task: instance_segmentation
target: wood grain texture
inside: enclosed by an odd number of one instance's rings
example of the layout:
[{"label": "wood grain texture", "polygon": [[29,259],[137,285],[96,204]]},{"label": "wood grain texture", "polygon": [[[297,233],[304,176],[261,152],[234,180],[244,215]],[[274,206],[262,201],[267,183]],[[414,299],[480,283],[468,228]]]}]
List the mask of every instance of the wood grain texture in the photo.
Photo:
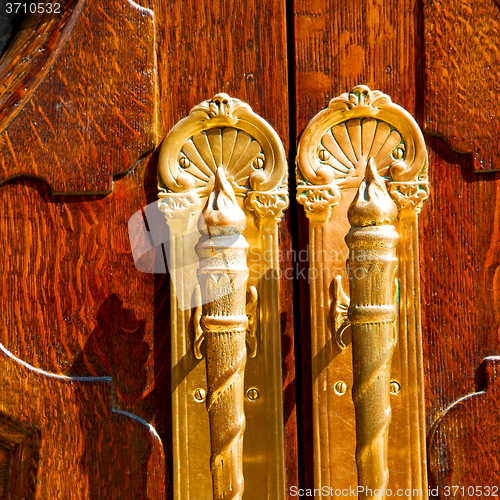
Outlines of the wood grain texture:
[{"label": "wood grain texture", "polygon": [[[33,367],[25,372],[15,364],[9,370],[1,360],[3,388],[0,392],[0,412],[7,417],[36,426],[42,433],[40,464],[46,463],[34,479],[37,494],[45,498],[163,498],[170,479],[162,448],[169,453],[171,437],[169,388],[170,384],[169,353],[164,344],[164,324],[168,321],[167,278],[137,271],[131,255],[127,221],[135,212],[156,199],[156,163],[148,158],[137,164],[137,159],[156,144],[156,85],[153,13],[128,0],[103,3],[88,2],[67,42],[61,47],[43,47],[61,52],[31,99],[0,137],[3,171],[7,179],[0,188],[3,212],[0,224],[4,252],[1,307],[4,318],[0,341],[10,352]],[[62,386],[79,386],[74,378],[60,379],[63,375],[74,377],[109,377],[95,383],[106,386],[104,399],[91,383],[84,383],[83,396],[61,388],[54,380],[62,381]],[[35,66],[11,78],[39,78],[43,68]],[[28,374],[50,372],[49,383],[42,377],[33,382]],[[9,485],[9,492],[21,499],[21,486]],[[74,411],[74,397],[83,397],[82,411]],[[11,469],[22,484],[21,465],[13,465]],[[52,192],[86,192],[87,196],[56,195]],[[46,427],[60,431],[44,441]],[[52,31],[52,43],[59,42],[63,34]],[[88,195],[112,189],[110,196]],[[144,259],[155,260],[154,252]],[[71,440],[80,442],[78,451]],[[159,434],[147,427],[151,423]],[[112,177],[122,172],[121,180]]]},{"label": "wood grain texture", "polygon": [[469,1],[457,0],[424,0],[425,38],[425,86],[424,125],[426,130],[442,135],[454,149],[473,154],[473,169],[479,171],[500,170],[500,144],[498,140],[497,127],[493,125],[497,115],[500,102],[498,84],[500,61],[500,4],[494,0]]},{"label": "wood grain texture", "polygon": [[[2,391],[9,394],[9,399],[2,399],[1,412],[7,415],[16,415],[20,421],[36,427],[40,434],[40,449],[38,454],[26,454],[16,459],[22,463],[36,460],[37,478],[28,478],[31,485],[27,498],[77,498],[81,499],[114,498],[159,499],[163,497],[163,483],[158,477],[158,472],[162,473],[164,458],[162,445],[158,436],[146,422],[128,413],[111,409],[111,379],[82,379],[56,376],[34,369],[14,358],[2,348],[0,355],[0,377],[3,382]],[[13,480],[22,483],[27,478],[18,464],[12,475]],[[15,493],[24,491],[19,484],[10,483],[12,498],[22,498]]]},{"label": "wood grain texture", "polygon": [[[243,100],[272,124],[288,148],[289,125],[285,9],[281,2],[151,1],[157,28],[157,40],[152,39],[152,16],[124,0],[101,4],[88,0],[79,22],[37,91],[0,137],[1,167],[9,179],[0,188],[1,287],[0,308],[2,315],[1,342],[15,356],[33,365],[33,369],[8,359],[1,362],[0,412],[41,430],[38,488],[51,493],[44,498],[113,498],[131,498],[125,490],[171,495],[170,357],[168,275],[138,273],[131,256],[126,223],[133,214],[156,199],[156,156],[135,162],[155,145],[155,105],[159,110],[158,137],[162,136],[197,103],[222,91]],[[475,391],[475,373],[483,358],[500,353],[500,174],[477,178],[471,156],[458,155],[436,138],[429,137],[432,196],[421,217],[420,246],[428,429],[457,399]],[[421,45],[417,0],[361,2],[295,0],[295,74],[297,136],[328,100],[360,83],[382,90],[413,114],[430,102],[432,91],[424,95],[418,81]],[[306,261],[292,257],[291,238],[300,227],[296,251],[308,248],[307,223],[301,209],[292,228],[289,213],[280,227],[282,271],[281,292],[281,311],[287,468],[287,487],[298,483],[295,356],[302,359],[303,454],[299,457],[305,469],[303,486],[312,487],[310,435],[310,388],[309,290]],[[299,264],[302,328],[301,345],[294,349],[292,275]],[[455,451],[456,470],[464,470],[460,484],[473,484],[466,453]],[[167,466],[162,460],[158,442],[146,425],[119,412],[133,413],[154,426],[164,445]],[[483,24],[490,40],[495,40],[497,12],[491,9],[491,20]],[[440,64],[427,65],[426,75],[446,83]],[[153,74],[155,49],[161,99],[155,102]],[[435,117],[445,121],[459,115],[443,108]],[[113,378],[112,389],[108,380],[77,381],[77,376]],[[487,454],[498,456],[497,441],[489,440]],[[475,74],[483,76],[481,61],[474,55]],[[41,370],[72,377],[65,379],[44,375]],[[152,261],[163,256],[154,252],[144,259]],[[486,132],[489,144],[496,145],[492,132]],[[443,52],[441,61],[456,58]],[[453,130],[467,130],[460,122]],[[465,439],[457,450],[470,446]],[[492,111],[486,124],[496,119]],[[70,467],[77,472],[67,479]],[[68,195],[85,191],[88,196]],[[428,23],[434,14],[426,12]]]},{"label": "wood grain texture", "polygon": [[138,272],[135,268],[130,248],[127,224],[129,218],[147,202],[142,186],[145,164],[116,182],[113,193],[105,197],[55,197],[48,194],[46,186],[35,180],[20,180],[6,184],[0,191],[4,213],[2,232],[2,247],[6,249],[6,259],[2,259],[3,284],[2,307],[5,320],[2,329],[2,344],[16,356],[37,368],[63,375],[111,376],[114,369],[106,359],[115,357],[116,349],[131,343],[140,351],[142,342],[151,343],[152,329],[152,311],[137,313],[145,302],[153,302],[154,280],[152,275]]},{"label": "wood grain texture", "polygon": [[380,90],[390,96],[392,100],[414,114],[415,109],[416,88],[415,33],[417,0],[389,1],[377,0],[373,2],[334,0],[325,1],[311,0],[295,0],[294,5],[295,26],[297,130],[299,134],[311,118],[328,104],[329,100],[351,90],[356,85],[363,84],[375,90]]},{"label": "wood grain texture", "polygon": [[[24,7],[12,5],[12,11],[19,10],[19,15],[23,15],[25,20],[8,48],[8,55],[2,58],[0,64],[0,131],[4,131],[10,122],[15,118],[32,96],[38,86],[43,80],[65,44],[80,16],[85,3],[84,0],[67,0],[60,3],[60,14],[45,12],[43,14],[29,15],[21,14]],[[6,3],[4,8],[8,10]]]},{"label": "wood grain texture", "polygon": [[[1,308],[4,319],[1,343],[17,357],[33,366],[35,370],[43,370],[60,375],[110,378],[109,410],[124,411],[142,418],[153,425],[161,437],[168,456],[171,438],[169,389],[170,385],[169,352],[165,332],[168,321],[168,275],[156,275],[140,272],[135,267],[131,252],[127,223],[132,214],[156,199],[156,161],[152,159],[138,164],[135,169],[114,183],[113,193],[107,196],[52,196],[45,185],[33,179],[19,179],[8,182],[0,190],[4,214],[2,221],[2,242],[7,258],[0,261],[3,268]],[[50,388],[45,385],[33,390],[27,382],[20,386],[2,386],[0,410],[15,418],[21,418],[27,399],[18,407],[4,406],[12,397],[11,390],[29,394],[33,391],[51,407]],[[168,488],[170,476],[164,462],[150,463],[149,473],[155,475],[162,489]],[[79,417],[83,426],[89,426],[89,440],[93,434],[92,422],[103,418],[97,409]],[[62,420],[68,411],[65,398],[52,413],[54,420],[59,413]],[[128,468],[126,455],[110,466],[109,475],[116,468]],[[143,257],[142,263],[146,268],[148,259],[152,267],[157,255],[153,252]],[[45,469],[41,481],[51,480],[51,469]],[[134,439],[132,428],[112,431],[131,434],[126,439]],[[54,440],[44,452],[49,453],[58,443]],[[91,393],[86,396],[90,401],[96,398]]]},{"label": "wood grain texture", "polygon": [[[102,193],[111,191],[113,175],[125,172],[133,166],[137,159],[154,148],[156,136],[156,98],[155,37],[152,11],[140,7],[128,0],[114,0],[102,4],[93,0],[85,2],[81,15],[53,27],[44,41],[23,36],[23,31],[3,60],[0,72],[4,76],[2,92],[4,121],[0,123],[5,129],[0,137],[0,181],[20,175],[29,175],[44,179],[54,193]],[[46,61],[32,57],[20,70],[16,64],[7,65],[10,57],[15,61],[35,49],[49,54]],[[68,11],[75,17],[82,8],[82,3],[68,4]],[[76,23],[69,37],[67,31],[72,23]],[[37,93],[27,100],[38,84]]]},{"label": "wood grain texture", "polygon": [[[431,197],[421,217],[420,235],[423,323],[427,421],[428,429],[451,404],[475,390],[475,374],[483,358],[500,353],[500,174],[480,178],[473,173],[471,156],[456,154],[439,139],[428,136],[430,168]],[[469,459],[465,452],[457,458],[464,467]],[[461,484],[468,484],[469,477],[465,474]],[[499,449],[492,448],[492,454],[500,453]]]},{"label": "wood grain texture", "polygon": [[[457,498],[462,499],[479,499],[485,496],[497,496],[500,483],[500,464],[498,460],[498,452],[500,445],[500,356],[486,358],[479,367],[477,377],[477,391],[464,397],[456,402],[441,415],[431,432],[429,448],[431,485],[441,499]],[[460,486],[458,490],[447,488],[452,485]]]},{"label": "wood grain texture", "polygon": [[[497,49],[488,49],[496,40],[498,8],[493,2],[433,2],[357,2],[295,0],[296,100],[297,134],[301,133],[309,119],[327,105],[329,99],[361,83],[380,89],[418,118],[425,108],[427,128],[429,116],[433,117],[432,131],[437,126],[449,129],[471,143],[471,130],[481,130],[482,159],[498,147],[493,125],[496,114],[496,96],[486,97],[496,89],[495,76],[495,67],[485,74],[483,56],[495,60]],[[475,176],[472,156],[455,153],[438,138],[426,136],[430,152],[429,165],[431,196],[420,217],[420,246],[427,430],[455,400],[474,391],[475,374],[482,358],[500,353],[500,176],[494,173],[486,179]],[[311,433],[310,412],[310,358],[308,281],[303,279],[300,287],[303,342],[301,348],[304,383],[302,390],[304,410],[303,421],[305,465],[304,485],[312,488],[312,451],[307,438]],[[475,479],[468,471],[466,450],[469,445],[465,440],[453,446],[456,471],[464,470],[460,484],[472,484]],[[307,248],[307,221],[299,209],[299,249]],[[491,440],[487,454],[498,457],[497,441]],[[458,120],[458,103],[464,108],[465,121]],[[425,61],[425,87],[421,83],[422,61]],[[451,63],[454,76],[442,76]],[[462,92],[463,98],[456,98],[456,91]],[[473,99],[470,107],[464,99]],[[422,17],[425,8],[425,25]]]},{"label": "wood grain texture", "polygon": [[[2,259],[1,342],[16,357],[33,366],[28,371],[39,375],[41,369],[56,375],[28,379],[19,363],[4,369],[7,382],[0,392],[0,409],[9,416],[42,429],[41,455],[52,455],[37,478],[37,488],[48,488],[46,498],[120,498],[129,481],[133,482],[127,498],[156,498],[152,493],[172,497],[171,464],[169,294],[169,275],[138,272],[132,259],[127,222],[133,214],[156,199],[156,154],[136,163],[137,158],[155,145],[154,108],[161,110],[161,137],[195,104],[223,90],[247,102],[274,126],[286,144],[288,121],[286,52],[283,5],[275,1],[264,5],[233,2],[199,4],[187,1],[174,5],[166,1],[152,2],[157,30],[156,46],[151,34],[151,15],[125,0],[98,6],[90,0],[63,50],[35,94],[3,134],[4,166],[11,176],[0,188],[2,202],[1,247],[8,258]],[[281,291],[288,484],[297,484],[295,385],[291,280],[283,278]],[[143,424],[137,425],[119,412],[131,413],[154,426],[164,446],[165,462],[154,449],[157,444]],[[154,100],[151,57],[156,49],[159,76],[163,100]],[[290,235],[289,220],[281,226],[283,267],[290,261]],[[163,258],[160,249],[143,258],[142,265],[153,268],[155,259]],[[108,377],[113,381],[78,382],[75,377]],[[43,440],[50,422],[61,435]],[[73,468],[74,474],[66,486],[66,475]],[[103,485],[103,474],[108,474],[110,486]],[[137,472],[137,478],[130,479],[128,471]],[[59,444],[69,441],[67,449]],[[123,479],[125,486],[116,486]]]}]

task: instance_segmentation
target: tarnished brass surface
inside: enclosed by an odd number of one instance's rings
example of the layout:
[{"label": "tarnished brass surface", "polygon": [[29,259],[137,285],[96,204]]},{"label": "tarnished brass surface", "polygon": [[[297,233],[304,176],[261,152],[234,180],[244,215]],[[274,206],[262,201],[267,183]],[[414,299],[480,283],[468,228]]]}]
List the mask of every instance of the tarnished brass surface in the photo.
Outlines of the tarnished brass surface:
[{"label": "tarnished brass surface", "polygon": [[[427,498],[422,351],[421,337],[417,215],[429,192],[427,173],[427,154],[422,133],[414,120],[405,110],[391,102],[388,96],[363,86],[357,86],[350,92],[332,100],[327,108],[314,117],[301,135],[296,162],[297,172],[297,200],[303,205],[309,221],[309,241],[311,276],[311,346],[313,377],[313,427],[315,488],[332,487],[339,490],[358,486],[355,456],[356,438],[353,396],[352,329],[346,316],[349,301],[342,289],[347,289],[348,278],[345,264],[349,253],[344,238],[350,229],[347,212],[365,174],[368,161],[372,160],[398,210],[394,225],[400,237],[397,253],[399,264],[397,274],[399,286],[396,320],[397,341],[393,356],[390,380],[398,381],[401,390],[389,396],[392,410],[392,420],[389,431],[388,467],[391,472],[388,485],[390,489],[420,490],[422,496],[412,493],[411,498]],[[339,380],[346,384],[347,390],[343,395],[334,389]]]},{"label": "tarnished brass surface", "polygon": [[[200,103],[171,130],[161,147],[158,166],[159,208],[164,212],[169,229],[169,269],[171,281],[172,409],[174,480],[174,499],[179,500],[206,500],[226,498],[261,499],[285,499],[283,415],[280,336],[278,225],[288,204],[287,169],[284,149],[274,130],[246,104],[225,94],[219,94],[211,100]],[[217,206],[230,200],[233,206],[226,220]],[[233,227],[239,227],[240,234],[231,233]],[[198,229],[200,218],[206,224]],[[243,493],[243,476],[246,486]]]},{"label": "tarnished brass surface", "polygon": [[395,273],[397,266],[396,248],[399,236],[393,225],[397,215],[396,205],[388,194],[384,182],[377,171],[373,159],[369,159],[365,176],[348,211],[348,217],[351,227],[346,237],[346,242],[350,250],[347,267],[351,297],[348,312],[352,333],[353,379],[353,401],[355,406],[356,428],[356,462],[358,473],[358,484],[363,487],[357,498],[364,499],[385,499],[389,481],[388,454],[389,427],[391,419],[390,393],[391,367],[395,341],[394,322],[396,318]]}]

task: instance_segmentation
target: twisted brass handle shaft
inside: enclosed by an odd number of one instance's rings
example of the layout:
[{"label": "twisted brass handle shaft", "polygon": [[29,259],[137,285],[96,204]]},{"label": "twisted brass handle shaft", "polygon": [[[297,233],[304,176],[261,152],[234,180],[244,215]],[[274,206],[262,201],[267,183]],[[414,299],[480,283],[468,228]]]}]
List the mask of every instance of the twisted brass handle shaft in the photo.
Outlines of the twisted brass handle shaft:
[{"label": "twisted brass handle shaft", "polygon": [[209,415],[211,448],[211,468],[214,500],[238,500],[242,498],[244,489],[243,468],[243,436],[245,428],[244,401],[244,372],[247,356],[245,339],[248,326],[246,311],[246,294],[249,271],[246,260],[249,245],[242,233],[245,226],[245,215],[237,203],[233,189],[225,176],[223,168],[219,168],[216,173],[215,186],[204,210],[201,229],[204,234],[196,248],[200,261],[198,275],[203,303],[201,324],[206,340],[207,378],[208,390],[206,403]]},{"label": "twisted brass handle shaft", "polygon": [[389,479],[388,462],[388,432],[391,418],[390,395],[391,364],[394,347],[394,321],[396,317],[395,290],[394,278],[398,262],[396,248],[399,237],[393,223],[397,215],[397,208],[388,194],[383,180],[378,173],[374,161],[370,159],[365,176],[349,209],[348,217],[352,227],[345,239],[350,251],[347,263],[351,299],[347,315],[352,325],[353,378],[353,397],[356,421],[356,460],[358,472],[359,499],[385,499]]}]

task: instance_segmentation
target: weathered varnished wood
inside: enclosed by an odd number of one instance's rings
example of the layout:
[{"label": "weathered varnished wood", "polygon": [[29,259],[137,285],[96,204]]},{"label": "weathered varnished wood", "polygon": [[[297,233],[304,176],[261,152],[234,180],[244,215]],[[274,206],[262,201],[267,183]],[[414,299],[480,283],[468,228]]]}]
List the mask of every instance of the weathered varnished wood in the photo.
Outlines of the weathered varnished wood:
[{"label": "weathered varnished wood", "polygon": [[430,433],[429,456],[431,487],[440,499],[458,498],[479,499],[485,496],[498,496],[500,487],[500,465],[498,459],[498,451],[500,447],[500,437],[497,424],[500,420],[500,356],[485,358],[479,368],[477,375],[477,392],[465,396],[457,401],[440,416]]},{"label": "weathered varnished wood", "polygon": [[22,453],[14,447],[9,465],[12,469],[8,482],[9,494],[14,498],[121,498],[127,497],[159,499],[163,497],[162,471],[164,458],[162,444],[154,429],[144,421],[126,412],[111,409],[112,401],[112,387],[110,378],[93,378],[81,379],[56,376],[34,369],[14,358],[2,348],[0,352],[0,372],[3,395],[8,394],[8,399],[2,398],[0,422],[0,437],[17,444],[13,433],[5,423],[5,415],[17,415],[17,420],[36,428],[18,443],[31,439],[31,446],[26,446]]},{"label": "weathered varnished wood", "polygon": [[[4,354],[1,361],[0,419],[33,427],[42,436],[38,447],[28,446],[32,436],[10,448],[6,489],[13,499],[35,495],[50,498],[118,498],[124,495],[140,498],[163,498],[169,482],[163,448],[169,450],[169,356],[163,344],[162,316],[169,313],[162,306],[167,289],[165,277],[137,272],[131,255],[127,223],[132,214],[155,199],[155,165],[150,169],[148,160],[135,164],[140,156],[154,147],[156,119],[153,13],[126,0],[98,6],[88,1],[82,14],[72,11],[74,29],[40,21],[46,36],[30,37],[31,31],[22,31],[2,61],[5,105],[1,139],[3,179],[0,195],[4,215],[0,231],[3,249],[1,310],[4,318],[0,342],[16,359]],[[38,42],[42,58],[33,53],[25,66],[9,65]],[[113,187],[111,196],[54,196],[51,191],[70,193],[108,191]],[[137,167],[112,185],[112,175],[132,168]],[[6,439],[4,426],[0,426],[0,439]],[[80,381],[79,377],[98,377]]]},{"label": "weathered varnished wood", "polygon": [[[219,1],[204,0],[200,1],[188,0],[173,3],[162,0],[153,0],[153,9],[158,20],[158,58],[160,98],[160,133],[162,137],[201,100],[209,98],[220,92],[224,92],[249,104],[253,110],[271,124],[282,140],[288,156],[290,144],[288,133],[289,127],[288,74],[285,3],[277,0]],[[283,370],[283,385],[286,456],[287,489],[298,484],[298,467],[296,417],[296,390],[293,315],[293,258],[291,244],[291,222],[287,211],[280,227],[280,264],[281,268],[280,293]]]},{"label": "weathered varnished wood", "polygon": [[[0,89],[0,129],[3,133],[0,137],[0,182],[18,175],[36,176],[45,180],[54,193],[103,193],[111,190],[113,176],[131,169],[139,157],[154,149],[156,137],[156,99],[155,36],[152,12],[128,0],[115,0],[103,3],[90,0],[86,2],[69,2],[66,10],[68,19],[59,21],[48,15],[49,22],[39,24],[36,17],[26,19],[26,31],[22,31],[2,60],[0,71],[3,85]],[[30,36],[30,28],[40,32],[39,36]]]},{"label": "weathered varnished wood", "polygon": [[0,417],[0,461],[1,465],[0,490],[0,498],[34,498],[40,455],[40,444],[41,433],[35,426],[14,420],[2,413]]},{"label": "weathered varnished wood", "polygon": [[[200,4],[193,2],[141,2],[155,11],[156,39],[152,37],[152,15],[126,0],[98,6],[89,0],[69,39],[34,94],[3,133],[3,168],[9,178],[0,188],[2,211],[0,238],[7,259],[2,259],[2,345],[36,369],[73,378],[30,381],[12,375],[19,367],[8,370],[9,383],[0,390],[1,409],[14,419],[22,418],[42,431],[41,473],[35,486],[52,498],[119,498],[131,480],[132,497],[172,496],[171,471],[170,376],[168,276],[140,273],[133,264],[127,227],[128,220],[135,212],[156,199],[156,155],[135,163],[196,102],[223,90],[247,101],[276,127],[281,138],[287,139],[288,114],[284,6],[275,1],[267,5],[233,2]],[[281,290],[288,484],[297,484],[297,469],[293,338],[292,281],[283,277]],[[125,417],[133,426],[115,421],[120,411],[130,412],[154,426],[165,450],[166,467],[157,448],[153,454],[149,427]],[[68,410],[75,410],[73,388],[81,385],[74,377],[111,377],[113,390],[107,381],[86,382],[79,411],[67,418]],[[290,230],[281,225],[283,269],[290,261]],[[143,257],[143,264],[153,269],[155,258],[163,258],[162,248]],[[55,422],[60,438],[43,441],[49,422]],[[83,448],[85,461],[70,440],[84,438],[93,443]],[[158,137],[155,133],[155,105],[161,113]],[[162,92],[162,101],[154,98],[155,77]],[[73,437],[68,434],[77,420],[80,426]],[[67,450],[57,448],[67,439],[71,443]],[[99,386],[107,394],[102,404]],[[65,485],[65,473],[75,476]],[[158,71],[154,74],[155,51]]]},{"label": "weathered varnished wood", "polygon": [[[155,197],[155,164],[150,176],[147,162],[143,162],[137,169],[115,183],[113,193],[105,197],[54,197],[49,195],[44,185],[35,180],[20,180],[4,185],[0,191],[4,213],[1,244],[9,256],[2,260],[2,313],[4,320],[2,331],[2,344],[15,355],[36,368],[63,375],[112,378],[113,389],[109,396],[107,414],[119,409],[136,415],[153,424],[161,436],[164,446],[168,450],[171,429],[169,423],[169,357],[164,345],[163,315],[168,317],[168,307],[164,306],[166,275],[156,276],[136,271],[130,251],[127,227],[128,218],[150,201],[142,184],[152,185]],[[57,379],[50,387],[45,384],[33,387],[28,381],[1,386],[2,411],[14,418],[21,418],[30,400],[34,401],[54,418],[61,416],[62,435],[73,431],[71,422],[65,423],[64,416],[70,411],[68,398],[57,399]],[[99,412],[103,407],[99,404],[78,417],[88,429],[89,438],[102,443],[88,453],[89,459],[104,452],[98,446],[111,446],[114,432],[125,433],[124,439],[134,439],[134,430],[110,429],[106,438],[99,438],[99,428],[93,422],[108,418]],[[70,469],[79,465],[67,461],[66,466],[58,465],[40,477],[42,491],[52,491]],[[149,470],[159,481],[155,487],[159,495],[165,486],[165,469],[158,460],[150,463]],[[105,461],[99,466],[113,476],[115,469],[128,469],[126,456],[120,454],[116,461]],[[55,463],[60,464],[56,438],[44,447],[44,454],[55,454]],[[46,433],[49,420],[27,421]],[[80,485],[75,490],[76,498],[86,498]],[[22,397],[17,406],[5,403]],[[3,374],[1,380],[10,380],[11,374]],[[85,397],[91,402],[95,397],[92,392]],[[155,260],[153,251],[147,258]]]},{"label": "weathered varnished wood", "polygon": [[[153,116],[151,72],[144,76],[145,86],[135,114],[125,115],[136,98],[130,91],[145,57],[150,65],[153,49],[129,41],[127,29],[144,29],[148,47],[157,47],[160,138],[199,101],[222,91],[246,101],[274,127],[286,143],[288,126],[285,14],[282,2],[151,1],[156,21],[156,42],[151,39],[151,17],[141,18],[144,23],[124,24],[112,35],[104,12],[113,20],[124,14],[114,1],[102,5],[102,10],[89,0],[84,8],[92,10],[81,29],[82,50],[71,35],[37,91],[4,133],[0,149],[9,176],[21,172],[46,178],[47,182],[15,177],[2,186],[1,248],[7,258],[2,259],[2,342],[33,365],[59,374],[113,377],[115,390],[104,413],[108,418],[116,407],[135,413],[154,425],[169,456],[169,339],[163,325],[169,324],[167,275],[150,275],[136,272],[128,247],[127,218],[156,197],[156,158],[139,165],[111,185],[112,173],[127,171],[141,154],[155,146],[149,125]],[[443,2],[440,12],[433,12],[431,0],[424,3],[413,0],[376,2],[296,0],[292,8],[295,22],[296,83],[297,134],[330,99],[360,83],[382,90],[411,112],[426,110],[431,126],[450,140],[453,134],[481,124],[488,141],[476,150],[488,150],[497,111],[494,106],[481,114],[477,105],[466,109],[462,97],[446,100],[431,93],[451,83],[490,81],[485,57],[495,58],[498,8],[492,1],[471,3],[473,9],[488,9],[474,20],[463,2],[452,8]],[[474,376],[483,358],[500,352],[500,244],[500,177],[477,178],[471,157],[454,153],[439,140],[429,137],[431,182],[434,187],[421,219],[422,292],[428,428],[454,401],[474,391]],[[292,280],[282,278],[281,305],[288,485],[297,485]],[[298,220],[301,228],[294,260],[291,250],[292,229],[288,218],[280,230],[282,270],[304,270],[301,290],[303,344],[295,356],[310,360],[307,263],[297,251],[307,249],[306,218]],[[305,381],[302,392],[305,486],[312,486],[310,436],[310,366],[306,362],[300,372]],[[62,398],[45,382],[29,393],[32,399],[52,400],[63,416],[72,391]],[[87,192],[113,191],[106,196],[52,196],[49,191],[83,192],[84,173]],[[158,488],[172,488],[168,470],[164,474],[156,463],[149,471],[158,475]],[[458,63],[468,62],[453,78],[444,74],[449,60]],[[118,455],[104,465],[120,471],[130,455]],[[457,39],[474,46],[461,59],[445,46],[463,50]],[[425,5],[427,38],[424,46],[419,41],[424,32],[419,9]],[[88,447],[86,458],[112,448],[104,437],[103,448]],[[429,86],[424,96],[418,79],[424,65]],[[89,437],[112,436],[96,432],[110,422],[90,426]],[[83,423],[97,420],[90,410],[82,410]],[[85,408],[93,408],[96,388],[89,392]],[[465,452],[456,461],[457,470],[467,466]],[[107,83],[101,87],[95,82],[101,69]],[[119,59],[112,46],[131,51]],[[25,423],[37,425],[34,408]],[[437,130],[437,119],[453,128]],[[55,454],[53,470],[63,470]],[[490,439],[488,453],[499,455]],[[449,42],[436,31],[449,30]],[[432,65],[428,54],[440,52]],[[123,109],[122,115],[129,130],[115,111]],[[447,17],[445,27],[434,21]],[[123,440],[133,439],[128,429]],[[464,485],[473,480],[463,475]]]},{"label": "weathered varnished wood", "polygon": [[[479,177],[473,171],[471,157],[452,152],[440,139],[428,137],[430,169],[430,180],[433,186],[426,214],[422,219],[421,234],[422,305],[426,380],[425,392],[428,430],[445,410],[457,401],[476,391],[475,376],[484,357],[500,354],[500,218],[500,174]],[[475,484],[476,478],[468,472],[469,454],[454,454],[455,471],[462,471],[461,484]],[[500,450],[496,441],[491,440],[485,444],[485,449],[491,456],[498,456]],[[489,417],[493,432],[500,432],[498,421],[492,413]],[[479,417],[479,407],[470,407],[474,419]],[[460,449],[468,449],[467,441],[461,441]],[[435,470],[438,458],[434,457]]]},{"label": "weathered varnished wood", "polygon": [[[393,1],[372,3],[335,1],[327,3],[310,0],[295,0],[295,23],[297,134],[301,133],[309,119],[327,104],[330,98],[360,83],[381,89],[422,121],[424,114],[427,129],[444,134],[454,147],[470,152],[477,137],[476,157],[486,165],[497,146],[494,123],[497,115],[495,88],[497,50],[495,46],[499,13],[494,1],[476,2]],[[499,335],[500,327],[500,219],[500,177],[495,173],[483,178],[472,172],[479,167],[471,156],[455,153],[439,139],[426,136],[430,151],[429,166],[431,197],[420,218],[421,289],[425,364],[425,387],[427,426],[428,430],[443,411],[458,399],[473,392],[475,373],[483,357],[500,353]],[[304,279],[301,286],[302,360],[310,357],[308,282]],[[307,409],[311,407],[309,364],[303,363],[304,436],[311,435],[310,415]],[[312,442],[305,438],[305,485],[312,488]],[[467,470],[468,453],[454,454],[456,471]],[[307,226],[300,214],[300,249],[307,249]],[[487,446],[489,455],[497,456],[499,452],[493,439]],[[460,479],[464,485],[475,480],[465,472]],[[420,78],[425,67],[425,87]],[[468,445],[464,442],[457,449],[465,450]],[[498,425],[493,417],[491,425]]]},{"label": "weathered varnished wood", "polygon": [[[19,5],[2,6],[5,11],[1,15],[10,18],[21,15],[25,18],[23,24],[15,35],[13,40],[8,49],[8,55],[2,58],[0,65],[0,131],[3,131],[18,114],[30,99],[51,68],[72,32],[81,15],[85,2],[81,0],[67,0],[59,3],[59,9],[54,5],[50,10],[59,10],[60,14],[48,13],[49,7],[43,6],[44,13],[33,15],[23,13],[23,6]],[[13,13],[8,14],[10,9]]]},{"label": "weathered varnished wood", "polygon": [[473,170],[482,171],[500,170],[500,149],[497,135],[497,127],[491,125],[497,118],[500,101],[498,90],[498,84],[500,61],[500,3],[496,0],[486,0],[467,2],[459,0],[424,0],[424,31],[425,41],[423,58],[425,67],[424,108],[424,126],[430,132],[439,134],[445,138],[453,149],[473,154]]},{"label": "weathered varnished wood", "polygon": [[334,0],[326,3],[318,0],[294,0],[295,29],[297,130],[299,134],[311,118],[328,104],[329,100],[359,84],[363,84],[373,89],[378,89],[391,96],[392,100],[414,114],[416,93],[415,56],[417,0],[413,0],[374,2]]}]

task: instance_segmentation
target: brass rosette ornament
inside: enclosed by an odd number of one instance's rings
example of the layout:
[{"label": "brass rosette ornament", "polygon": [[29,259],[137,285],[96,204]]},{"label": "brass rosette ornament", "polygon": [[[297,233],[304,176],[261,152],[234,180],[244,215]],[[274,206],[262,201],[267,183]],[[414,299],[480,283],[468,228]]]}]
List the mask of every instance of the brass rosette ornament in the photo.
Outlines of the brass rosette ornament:
[{"label": "brass rosette ornament", "polygon": [[[252,111],[248,105],[225,94],[219,95],[194,107],[188,116],[176,124],[162,144],[158,163],[159,209],[164,213],[169,229],[168,257],[171,286],[172,398],[174,466],[174,498],[179,499],[235,500],[243,498],[285,498],[279,291],[278,225],[288,204],[286,160],[283,145],[270,125]],[[262,314],[259,304],[265,304],[267,314]]]},{"label": "brass rosette ornament", "polygon": [[405,498],[427,498],[422,346],[421,337],[418,241],[418,214],[429,193],[427,170],[427,153],[423,136],[413,117],[383,93],[361,85],[336,98],[308,124],[300,139],[296,162],[298,202],[303,205],[308,219],[311,277],[311,335],[313,378],[313,427],[315,487],[332,486],[339,490],[357,488],[359,498],[384,498],[388,489],[416,492]]}]

